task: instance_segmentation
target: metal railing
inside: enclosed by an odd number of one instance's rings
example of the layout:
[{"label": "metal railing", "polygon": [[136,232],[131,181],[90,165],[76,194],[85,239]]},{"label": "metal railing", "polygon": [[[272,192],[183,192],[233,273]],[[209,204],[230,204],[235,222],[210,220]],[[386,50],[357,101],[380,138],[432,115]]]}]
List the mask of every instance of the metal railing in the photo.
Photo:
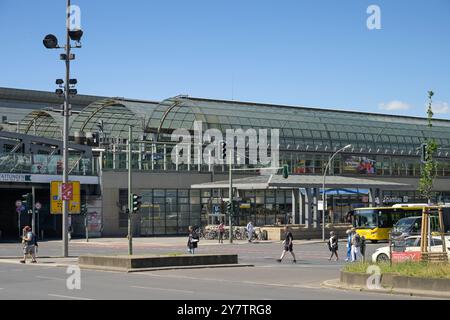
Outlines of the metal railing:
[{"label": "metal railing", "polygon": [[[62,175],[63,167],[62,156],[56,155],[28,155],[5,153],[0,153],[0,173],[23,174]],[[98,175],[98,158],[81,158],[79,155],[69,156],[69,167],[71,170],[70,175],[90,176],[94,176]]]}]

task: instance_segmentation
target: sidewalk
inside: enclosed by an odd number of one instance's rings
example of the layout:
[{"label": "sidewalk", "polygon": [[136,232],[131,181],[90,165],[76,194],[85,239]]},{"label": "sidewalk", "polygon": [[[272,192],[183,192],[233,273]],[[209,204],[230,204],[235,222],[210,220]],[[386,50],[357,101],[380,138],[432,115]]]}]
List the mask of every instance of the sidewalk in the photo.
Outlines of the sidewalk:
[{"label": "sidewalk", "polygon": [[[187,242],[187,237],[166,237],[162,238],[158,237],[151,238],[133,238],[133,244],[153,245],[166,246],[171,247],[175,245],[185,246]],[[128,244],[128,238],[95,238],[93,239],[89,239],[89,243],[84,239],[75,239],[71,240],[71,244],[84,245],[104,245],[104,246],[120,244]],[[253,245],[261,244],[265,245],[270,244],[281,244],[283,241],[256,241],[256,240],[251,243],[245,240],[236,240],[231,244],[228,240],[224,240],[224,244],[219,244],[217,240],[200,240],[202,246],[227,245]],[[324,242],[321,240],[298,240],[294,241],[294,245],[298,245],[319,244]]]}]

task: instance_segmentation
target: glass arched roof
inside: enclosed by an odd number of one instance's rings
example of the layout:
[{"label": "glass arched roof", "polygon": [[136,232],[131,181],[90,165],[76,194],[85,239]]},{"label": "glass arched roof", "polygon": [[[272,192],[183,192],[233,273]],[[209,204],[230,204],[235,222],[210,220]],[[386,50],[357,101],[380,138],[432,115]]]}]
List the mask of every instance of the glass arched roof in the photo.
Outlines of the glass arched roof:
[{"label": "glass arched roof", "polygon": [[[401,152],[414,150],[428,137],[434,137],[441,147],[450,148],[450,121],[444,120],[433,120],[433,127],[429,129],[427,120],[419,118],[320,109],[247,103],[191,98],[184,98],[183,108],[176,109],[168,116],[164,124],[166,128],[175,129],[180,128],[180,119],[194,119],[203,121],[206,128],[215,128],[224,132],[228,129],[280,129],[281,147],[294,150],[305,150],[309,146],[311,151],[318,147],[320,151],[336,149],[351,143],[356,149],[375,152],[382,149]],[[187,124],[184,128],[188,129],[192,128],[192,124]]]},{"label": "glass arched roof", "polygon": [[34,135],[47,138],[62,139],[63,117],[59,114],[55,113],[51,113],[43,110],[38,111],[34,111],[30,113],[20,122],[19,129],[20,133]]},{"label": "glass arched roof", "polygon": [[[330,151],[351,143],[357,152],[372,152],[383,153],[382,151],[414,152],[427,137],[434,137],[440,146],[446,149],[450,149],[450,120],[433,120],[433,127],[429,129],[427,119],[419,118],[321,109],[213,100],[178,96],[159,102],[149,102],[116,98],[97,101],[88,106],[79,115],[74,115],[70,132],[99,132],[97,122],[103,120],[105,133],[112,137],[127,138],[129,125],[134,126],[135,136],[147,133],[165,134],[181,128],[192,130],[194,121],[203,121],[205,129],[215,128],[224,132],[228,129],[280,129],[281,149],[319,151]],[[38,117],[47,128],[41,132],[49,135],[61,121],[43,114]],[[37,115],[33,113],[23,120],[29,128],[30,118]]]}]

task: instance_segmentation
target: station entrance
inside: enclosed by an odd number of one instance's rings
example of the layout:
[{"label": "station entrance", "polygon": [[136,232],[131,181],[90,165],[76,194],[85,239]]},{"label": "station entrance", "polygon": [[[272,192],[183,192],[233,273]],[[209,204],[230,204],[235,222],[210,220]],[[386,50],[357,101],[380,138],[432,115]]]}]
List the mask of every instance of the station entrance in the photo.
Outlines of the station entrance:
[{"label": "station entrance", "polygon": [[[19,240],[21,236],[22,230],[26,225],[31,226],[32,222],[32,216],[26,211],[18,212],[16,205],[17,200],[23,200],[22,196],[27,193],[31,193],[31,187],[10,187],[2,186],[0,189],[0,240]],[[49,187],[40,186],[35,189],[36,194],[35,201],[42,204],[42,208],[36,212],[36,228],[35,232],[47,238],[61,237],[61,228],[62,222],[61,216],[50,215],[50,191]]]}]

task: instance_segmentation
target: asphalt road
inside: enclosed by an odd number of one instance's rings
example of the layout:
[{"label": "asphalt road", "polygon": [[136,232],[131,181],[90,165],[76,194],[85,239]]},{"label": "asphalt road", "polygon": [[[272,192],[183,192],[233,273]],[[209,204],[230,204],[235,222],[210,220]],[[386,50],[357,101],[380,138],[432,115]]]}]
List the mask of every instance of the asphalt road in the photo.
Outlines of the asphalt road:
[{"label": "asphalt road", "polygon": [[[329,253],[324,244],[304,244],[295,246],[298,263],[294,265],[289,255],[281,265],[277,261],[282,249],[280,243],[221,245],[210,243],[202,243],[199,253],[238,253],[240,262],[254,265],[256,267],[177,270],[136,273],[131,274],[85,270],[81,271],[81,290],[68,290],[67,281],[71,274],[66,274],[67,268],[41,265],[21,265],[14,261],[0,259],[0,300],[12,299],[31,300],[37,299],[66,300],[130,299],[135,300],[293,300],[328,299],[352,300],[405,299],[409,297],[357,292],[325,288],[321,285],[325,281],[339,278],[339,272],[345,262],[328,262]],[[113,241],[86,244],[78,242],[71,243],[71,254],[96,253],[110,254],[115,253],[126,253],[127,249],[125,241]],[[136,241],[135,246],[135,253],[175,253],[184,252],[184,239],[172,240],[163,240],[158,242]],[[60,242],[41,243],[41,255],[60,254]],[[0,257],[15,256],[20,248],[20,244],[0,244]],[[379,245],[369,245],[369,254],[375,250]],[[343,247],[340,254],[344,254]]]}]

